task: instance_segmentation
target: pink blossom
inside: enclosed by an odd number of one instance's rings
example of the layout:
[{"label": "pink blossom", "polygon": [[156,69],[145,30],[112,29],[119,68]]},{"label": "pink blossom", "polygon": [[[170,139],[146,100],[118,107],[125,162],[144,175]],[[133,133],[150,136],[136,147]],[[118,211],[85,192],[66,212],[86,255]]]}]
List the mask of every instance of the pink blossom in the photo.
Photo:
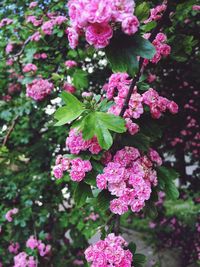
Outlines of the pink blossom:
[{"label": "pink blossom", "polygon": [[20,247],[19,243],[17,242],[15,243],[11,243],[8,248],[9,252],[15,254],[17,254]]},{"label": "pink blossom", "polygon": [[192,8],[192,10],[199,11],[200,11],[200,5],[193,5]]},{"label": "pink blossom", "polygon": [[178,113],[178,106],[174,101],[170,101],[168,105],[167,106],[167,107],[172,114],[174,114]]},{"label": "pink blossom", "polygon": [[150,73],[151,74],[149,74],[147,79],[149,83],[151,83],[156,80],[157,76]]},{"label": "pink blossom", "polygon": [[30,22],[31,23],[36,27],[40,26],[43,22],[43,20],[41,19],[37,19],[37,17],[32,15],[28,16],[27,15],[26,22],[29,23]]},{"label": "pink blossom", "polygon": [[139,22],[136,16],[129,16],[125,18],[122,22],[122,28],[123,32],[127,34],[127,35],[131,35],[135,34],[138,30],[139,24]]},{"label": "pink blossom", "polygon": [[64,23],[67,19],[65,16],[57,16],[54,20],[54,24],[56,25],[60,25]]},{"label": "pink blossom", "polygon": [[36,2],[31,2],[29,5],[30,10],[31,9],[37,6],[39,4]]},{"label": "pink blossom", "polygon": [[158,166],[162,165],[162,160],[157,151],[156,151],[152,149],[150,149],[149,154],[151,161],[155,162]]},{"label": "pink blossom", "polygon": [[52,83],[47,80],[43,79],[36,79],[32,81],[32,83],[26,85],[26,95],[31,98],[37,101],[39,101],[43,100],[46,96],[50,94],[54,87]]},{"label": "pink blossom", "polygon": [[66,67],[71,68],[76,67],[77,66],[77,62],[73,60],[66,60],[68,61],[64,61],[66,62],[64,63]]},{"label": "pink blossom", "polygon": [[79,154],[81,150],[82,151],[86,151],[88,149],[93,154],[97,154],[101,151],[101,147],[99,145],[96,137],[92,137],[94,138],[88,140],[84,140],[82,136],[82,133],[77,131],[77,130],[72,129],[69,133],[69,137],[66,140],[66,145],[69,149],[72,154]]},{"label": "pink blossom", "polygon": [[94,45],[95,49],[96,47],[97,49],[106,47],[109,43],[109,41],[112,37],[112,35],[113,35],[111,26],[107,24],[102,24],[94,23],[96,24],[89,25],[86,29],[86,34],[85,32],[87,42],[91,45]]},{"label": "pink blossom", "polygon": [[73,181],[80,182],[85,177],[86,173],[92,170],[92,166],[89,160],[82,160],[81,158],[77,158],[72,160],[71,161],[71,165],[70,176]]},{"label": "pink blossom", "polygon": [[19,212],[18,208],[14,208],[10,210],[6,213],[5,217],[8,222],[12,222],[13,218],[11,217]]},{"label": "pink blossom", "polygon": [[53,169],[53,173],[56,179],[61,179],[63,176],[63,169],[61,164],[54,166]]},{"label": "pink blossom", "polygon": [[43,257],[47,255],[51,250],[51,246],[50,245],[46,245],[39,240],[38,247],[37,245],[38,251],[41,257]]},{"label": "pink blossom", "polygon": [[30,63],[26,64],[23,68],[23,72],[26,72],[24,73],[29,72],[36,72],[37,70],[37,66],[35,64]]},{"label": "pink blossom", "polygon": [[41,38],[42,37],[40,33],[38,31],[36,32],[31,36],[30,35],[30,40],[33,41],[38,42]]},{"label": "pink blossom", "polygon": [[33,236],[30,236],[26,243],[26,247],[32,249],[32,250],[36,248],[37,248],[38,244],[38,240]]},{"label": "pink blossom", "polygon": [[3,18],[0,22],[0,28],[4,27],[5,26],[9,25],[13,23],[13,20],[8,18]]},{"label": "pink blossom", "polygon": [[73,94],[74,92],[75,94],[76,89],[73,85],[67,82],[66,81],[63,85],[63,89],[68,92]]},{"label": "pink blossom", "polygon": [[7,54],[11,53],[13,51],[14,47],[12,43],[8,43],[5,49],[6,53]]},{"label": "pink blossom", "polygon": [[54,21],[52,20],[48,21],[46,21],[42,26],[41,28],[44,33],[44,34],[49,35],[51,35],[53,33]]},{"label": "pink blossom", "polygon": [[77,30],[71,27],[68,27],[66,31],[66,32],[68,36],[69,44],[72,49],[75,49],[77,47],[78,43],[79,36],[77,31],[75,31]]}]

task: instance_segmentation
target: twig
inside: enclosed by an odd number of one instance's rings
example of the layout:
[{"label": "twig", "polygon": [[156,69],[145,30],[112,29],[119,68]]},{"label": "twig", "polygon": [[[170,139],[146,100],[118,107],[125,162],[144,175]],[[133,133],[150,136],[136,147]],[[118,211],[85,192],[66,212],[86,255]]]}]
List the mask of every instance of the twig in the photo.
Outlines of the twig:
[{"label": "twig", "polygon": [[3,141],[3,146],[5,146],[12,132],[13,131],[17,121],[19,117],[18,115],[12,122],[12,123]]}]

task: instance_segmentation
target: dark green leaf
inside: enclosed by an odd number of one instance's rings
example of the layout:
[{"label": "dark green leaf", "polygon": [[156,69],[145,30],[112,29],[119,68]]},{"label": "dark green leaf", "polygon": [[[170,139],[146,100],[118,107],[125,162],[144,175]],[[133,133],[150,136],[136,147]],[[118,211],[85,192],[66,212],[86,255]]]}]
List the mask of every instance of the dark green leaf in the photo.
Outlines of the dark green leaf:
[{"label": "dark green leaf", "polygon": [[87,184],[83,182],[79,182],[74,192],[74,197],[75,205],[76,203],[77,207],[81,207],[85,204],[87,197],[93,197],[92,190],[91,192],[91,187]]}]

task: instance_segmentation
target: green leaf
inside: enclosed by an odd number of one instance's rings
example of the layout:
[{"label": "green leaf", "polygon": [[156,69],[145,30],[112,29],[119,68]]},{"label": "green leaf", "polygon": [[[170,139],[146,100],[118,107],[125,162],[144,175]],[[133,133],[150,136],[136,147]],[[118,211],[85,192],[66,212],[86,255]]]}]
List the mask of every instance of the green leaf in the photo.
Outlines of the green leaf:
[{"label": "green leaf", "polygon": [[139,20],[140,21],[142,21],[148,18],[150,9],[149,6],[150,5],[146,2],[144,2],[140,4],[136,7],[135,14]]},{"label": "green leaf", "polygon": [[93,197],[93,196],[90,185],[87,184],[83,182],[79,182],[74,192],[74,197],[75,205],[76,203],[77,207],[81,207],[85,204],[87,197]]},{"label": "green leaf", "polygon": [[82,131],[83,137],[86,140],[90,139],[94,136],[96,136],[98,140],[99,145],[104,149],[108,150],[112,145],[113,141],[112,137],[109,131],[110,130],[114,132],[122,133],[122,132],[126,131],[124,119],[118,116],[101,112],[91,112],[84,118],[78,128]]},{"label": "green leaf", "polygon": [[87,88],[89,84],[88,80],[88,76],[87,72],[86,72],[82,70],[77,69],[74,74],[73,77],[73,83],[76,88],[76,89],[80,90],[81,89]]},{"label": "green leaf", "polygon": [[135,254],[136,250],[136,244],[132,242],[130,242],[127,248],[131,251],[133,255]]},{"label": "green leaf", "polygon": [[175,200],[179,197],[179,192],[176,186],[175,185],[173,180],[179,177],[178,173],[176,171],[170,168],[167,168],[163,166],[162,166],[158,168],[158,174],[159,184],[161,183],[162,186],[165,192],[166,192],[166,196],[170,199]]},{"label": "green leaf", "polygon": [[98,195],[98,196],[96,200],[97,206],[100,210],[104,211],[108,210],[110,203],[111,199],[112,201],[112,197],[111,194],[106,190],[101,191]]},{"label": "green leaf", "polygon": [[63,91],[61,96],[64,101],[67,105],[68,106],[61,107],[55,112],[54,117],[59,121],[54,125],[56,126],[60,126],[70,122],[74,120],[80,116],[85,109],[83,105],[76,97],[71,94]]},{"label": "green leaf", "polygon": [[154,46],[147,40],[142,37],[138,34],[136,34],[132,36],[128,36],[124,34],[120,34],[113,38],[112,39],[110,45],[106,47],[105,52],[106,50],[106,55],[111,65],[113,71],[116,72],[127,72],[133,75],[136,71],[138,67],[138,61],[137,57],[140,56],[144,58],[150,59],[154,56],[156,51]]},{"label": "green leaf", "polygon": [[136,267],[142,266],[142,263],[143,265],[146,261],[146,259],[145,255],[137,253],[135,254],[134,255],[134,259],[133,257],[134,265]]}]

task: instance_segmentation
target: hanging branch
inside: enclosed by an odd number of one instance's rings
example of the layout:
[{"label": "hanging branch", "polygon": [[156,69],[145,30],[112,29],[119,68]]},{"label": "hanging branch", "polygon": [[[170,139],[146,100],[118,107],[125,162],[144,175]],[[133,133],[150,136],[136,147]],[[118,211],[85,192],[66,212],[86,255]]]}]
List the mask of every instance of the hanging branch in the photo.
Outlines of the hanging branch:
[{"label": "hanging branch", "polygon": [[12,123],[3,141],[3,146],[5,146],[12,132],[13,131],[19,117],[18,115],[12,122]]}]

